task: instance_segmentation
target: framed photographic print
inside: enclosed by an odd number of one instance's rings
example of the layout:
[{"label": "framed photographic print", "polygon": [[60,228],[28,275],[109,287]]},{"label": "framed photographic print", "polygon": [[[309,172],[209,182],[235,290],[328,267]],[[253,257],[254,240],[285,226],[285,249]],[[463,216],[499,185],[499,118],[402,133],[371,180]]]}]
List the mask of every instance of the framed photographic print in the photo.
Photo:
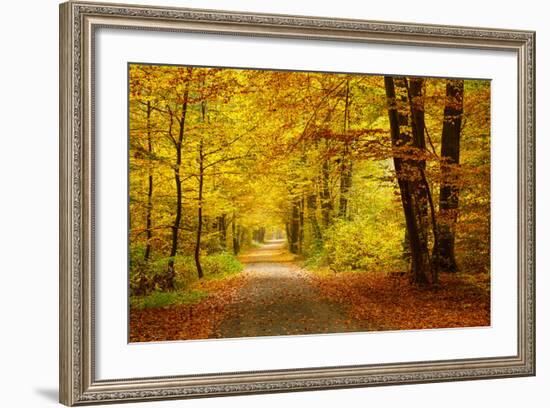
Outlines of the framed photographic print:
[{"label": "framed photographic print", "polygon": [[141,6],[67,2],[60,9],[60,401],[67,405],[353,387],[535,375],[535,166],[534,32]]}]

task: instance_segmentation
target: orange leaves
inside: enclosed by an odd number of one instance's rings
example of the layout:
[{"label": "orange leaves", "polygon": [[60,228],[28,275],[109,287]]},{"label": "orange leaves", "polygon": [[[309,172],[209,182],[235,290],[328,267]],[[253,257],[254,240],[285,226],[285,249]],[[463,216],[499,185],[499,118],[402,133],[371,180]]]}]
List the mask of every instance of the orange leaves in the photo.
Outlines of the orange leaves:
[{"label": "orange leaves", "polygon": [[475,283],[470,277],[467,281],[456,275],[442,275],[441,289],[422,289],[412,285],[403,277],[397,282],[383,273],[343,273],[329,276],[315,276],[312,280],[324,296],[345,305],[349,305],[350,318],[368,323],[375,330],[405,330],[437,328],[490,326],[490,296],[488,290],[488,275],[478,274]]},{"label": "orange leaves", "polygon": [[195,288],[209,292],[209,296],[197,304],[170,306],[162,308],[153,308],[140,310],[136,309],[130,309],[130,342],[138,342],[161,341],[199,339],[210,338],[213,329],[224,317],[226,306],[231,303],[237,292],[246,280],[241,274],[220,280],[204,281],[198,282]]}]

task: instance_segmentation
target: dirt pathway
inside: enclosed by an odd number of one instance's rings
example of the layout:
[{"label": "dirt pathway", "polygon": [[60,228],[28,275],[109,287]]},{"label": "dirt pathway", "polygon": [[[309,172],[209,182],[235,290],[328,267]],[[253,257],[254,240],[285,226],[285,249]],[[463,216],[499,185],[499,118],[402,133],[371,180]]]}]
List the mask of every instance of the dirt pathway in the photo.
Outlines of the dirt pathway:
[{"label": "dirt pathway", "polygon": [[225,338],[305,334],[328,333],[337,333],[355,331],[367,331],[367,327],[355,321],[350,321],[343,306],[324,300],[309,281],[308,272],[301,269],[293,262],[294,258],[284,247],[284,241],[272,241],[240,258],[245,265],[244,274],[247,280],[246,284],[240,289],[234,301],[228,308],[224,319],[215,329],[212,337]]}]

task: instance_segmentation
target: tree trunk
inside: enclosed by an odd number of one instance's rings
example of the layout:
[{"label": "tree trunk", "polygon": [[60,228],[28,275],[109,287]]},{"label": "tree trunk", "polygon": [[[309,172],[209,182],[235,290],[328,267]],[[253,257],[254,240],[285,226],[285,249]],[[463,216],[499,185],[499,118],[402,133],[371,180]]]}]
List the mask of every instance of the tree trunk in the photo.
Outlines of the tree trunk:
[{"label": "tree trunk", "polygon": [[299,241],[298,249],[298,253],[303,253],[304,231],[304,212],[305,202],[303,193],[299,202],[299,226],[298,243]]},{"label": "tree trunk", "polygon": [[152,110],[150,100],[147,103],[147,142],[148,164],[148,185],[147,196],[146,219],[146,245],[144,259],[146,262],[149,260],[151,252],[152,228],[152,206],[153,189],[152,156],[153,151],[152,147],[151,128],[150,119]]},{"label": "tree trunk", "polygon": [[222,250],[225,250],[227,246],[227,230],[226,219],[226,215],[225,213],[218,217],[218,229],[220,244]]},{"label": "tree trunk", "polygon": [[317,196],[315,192],[309,194],[306,201],[307,205],[307,209],[308,219],[311,225],[314,240],[317,247],[322,243],[322,236],[319,224],[317,218]]},{"label": "tree trunk", "polygon": [[[168,273],[166,278],[165,289],[170,290],[174,288],[175,273],[174,264],[174,258],[177,254],[178,244],[178,238],[182,214],[182,186],[181,173],[182,149],[185,131],[185,126],[187,111],[190,78],[188,78],[184,92],[181,117],[179,121],[179,134],[177,140],[175,140],[176,158],[176,162],[174,168],[174,177],[176,188],[176,209],[174,221],[172,227],[172,240],[168,265]],[[172,131],[173,116],[170,114],[170,135]]]},{"label": "tree trunk", "polygon": [[331,221],[332,203],[330,195],[329,182],[329,178],[330,174],[329,159],[325,158],[323,161],[322,168],[321,180],[322,188],[320,193],[323,227],[326,228],[329,226]]},{"label": "tree trunk", "polygon": [[459,164],[460,152],[460,139],[462,122],[463,108],[464,80],[448,80],[446,86],[446,101],[444,111],[441,151],[441,168],[442,181],[440,187],[439,210],[439,234],[440,238],[439,249],[439,265],[442,271],[449,272],[454,272],[458,271],[455,255],[455,233],[454,233],[457,217],[459,194],[459,189],[457,181],[456,168]]},{"label": "tree trunk", "polygon": [[[414,189],[417,182],[408,174],[420,166],[417,160],[412,160],[406,156],[403,148],[419,142],[412,140],[419,135],[408,129],[408,109],[403,109],[402,103],[398,106],[394,81],[393,77],[385,77],[384,81],[388,103],[388,112],[392,146],[394,153],[393,159],[403,207],[408,234],[411,256],[411,265],[412,279],[415,283],[424,284],[429,282],[428,275],[430,269],[427,242],[424,238],[427,234],[421,215],[422,207],[419,198],[420,192]],[[423,125],[423,121],[414,123],[416,132]],[[400,95],[402,100],[407,99],[404,95]],[[418,113],[414,111],[413,116]],[[407,81],[403,77],[402,81]]]},{"label": "tree trunk", "polygon": [[348,157],[348,148],[346,143],[344,153],[342,159],[341,167],[340,182],[340,194],[339,217],[345,219],[349,218],[348,212],[349,192],[351,190],[352,182],[352,169],[353,163]]},{"label": "tree trunk", "polygon": [[234,255],[238,255],[240,251],[239,233],[238,230],[236,223],[236,217],[235,212],[233,212],[232,223],[232,241],[233,251]]},{"label": "tree trunk", "polygon": [[300,223],[300,207],[298,199],[294,198],[292,202],[291,212],[289,226],[289,249],[291,253],[298,254],[299,252],[299,245]]},{"label": "tree trunk", "polygon": [[[425,175],[426,165],[424,155],[426,150],[424,108],[424,87],[425,79],[414,77],[409,80],[408,96],[411,114],[411,126],[413,134],[413,138],[412,145],[416,150],[413,156],[414,161],[413,166],[418,170],[413,180],[413,190],[417,207],[416,211],[419,223],[421,227],[419,229],[422,248],[426,255],[426,263],[431,273],[431,284],[438,284],[439,268],[438,262],[430,262],[428,245],[429,245],[428,231],[431,220],[434,241],[432,254],[435,254],[435,258],[438,259],[439,238],[435,210],[429,184]],[[429,208],[430,218],[428,215]]]},{"label": "tree trunk", "polygon": [[203,272],[200,260],[200,250],[203,221],[202,209],[203,205],[204,170],[203,141],[201,137],[199,144],[199,179],[198,202],[197,229],[196,241],[195,246],[194,256],[197,272],[200,280],[203,276]]},{"label": "tree trunk", "polygon": [[343,129],[344,139],[344,144],[341,161],[340,176],[340,191],[339,214],[339,218],[348,219],[348,208],[349,194],[352,184],[352,168],[353,164],[351,159],[349,156],[349,142],[347,138],[349,111],[349,79],[346,83],[346,91],[344,115]]},{"label": "tree trunk", "polygon": [[291,238],[290,227],[290,223],[288,222],[285,223],[285,228],[286,238],[289,250],[290,250],[291,244]]}]

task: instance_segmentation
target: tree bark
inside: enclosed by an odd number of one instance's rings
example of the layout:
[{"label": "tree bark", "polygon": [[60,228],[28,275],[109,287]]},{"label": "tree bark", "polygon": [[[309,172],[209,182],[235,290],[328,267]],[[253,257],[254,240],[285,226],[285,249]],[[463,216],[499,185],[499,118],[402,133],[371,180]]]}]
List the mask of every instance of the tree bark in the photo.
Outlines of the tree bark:
[{"label": "tree bark", "polygon": [[349,155],[349,141],[347,137],[349,110],[349,79],[346,83],[346,91],[344,115],[343,129],[344,139],[344,144],[341,161],[340,176],[340,187],[339,218],[348,219],[348,208],[349,194],[352,184],[352,169],[353,163]]},{"label": "tree bark", "polygon": [[222,250],[225,250],[227,246],[227,230],[226,219],[226,215],[225,213],[218,217],[218,229],[220,244]]},{"label": "tree bark", "polygon": [[203,273],[202,266],[200,260],[200,252],[201,238],[203,223],[203,199],[204,177],[204,163],[203,146],[203,142],[202,137],[199,143],[199,179],[198,202],[197,227],[196,241],[195,246],[194,256],[197,272],[199,279],[203,278]]},{"label": "tree bark", "polygon": [[330,225],[331,221],[332,203],[330,195],[329,182],[330,171],[329,162],[329,158],[324,158],[322,165],[321,178],[321,182],[322,186],[320,194],[321,203],[321,207],[323,226],[326,229]]},{"label": "tree bark", "polygon": [[147,196],[146,219],[146,245],[144,259],[146,262],[149,260],[151,252],[151,244],[153,232],[152,229],[152,211],[153,203],[152,205],[153,189],[152,156],[153,150],[152,146],[151,127],[150,119],[152,110],[150,101],[147,101],[147,121],[146,125],[147,129],[147,142],[148,164],[148,185]]},{"label": "tree bark", "polygon": [[[409,174],[419,170],[421,163],[408,157],[404,149],[408,146],[419,144],[420,140],[413,140],[418,136],[418,132],[423,125],[423,120],[414,122],[416,127],[411,126],[412,132],[408,129],[408,109],[399,110],[394,81],[393,77],[385,77],[384,81],[388,103],[388,110],[392,147],[394,152],[393,158],[408,233],[411,256],[411,277],[414,283],[425,284],[429,282],[428,276],[430,267],[426,236],[427,236],[426,228],[422,220],[422,205],[420,198],[422,191],[414,189],[419,183]],[[419,115],[416,109],[411,116]],[[407,99],[403,94],[401,99]],[[405,77],[401,81],[406,82]]]},{"label": "tree bark", "polygon": [[289,226],[289,249],[291,253],[298,254],[299,252],[300,218],[300,207],[298,198],[293,198],[292,202]]},{"label": "tree bark", "polygon": [[[190,78],[187,78],[184,93],[181,113],[181,117],[179,120],[179,132],[177,140],[175,140],[176,158],[176,162],[174,168],[174,177],[176,188],[176,209],[174,221],[172,228],[172,240],[168,265],[168,273],[166,279],[165,289],[170,290],[174,288],[175,273],[174,264],[174,258],[177,254],[178,244],[178,238],[182,214],[182,186],[181,173],[182,149],[185,132],[185,125],[187,113],[189,89]],[[170,136],[172,132],[172,127],[173,117],[171,113],[170,118]],[[189,69],[189,75],[192,73]]]},{"label": "tree bark", "polygon": [[322,235],[319,224],[317,218],[317,196],[315,192],[309,194],[306,201],[307,205],[307,212],[308,216],[307,217],[311,226],[315,243],[316,246],[320,246],[322,242]]},{"label": "tree bark", "polygon": [[298,248],[298,253],[303,253],[304,233],[304,227],[305,221],[304,214],[305,200],[303,195],[303,193],[299,202],[299,226],[298,243],[299,241]]},{"label": "tree bark", "polygon": [[439,233],[440,237],[439,250],[439,265],[442,271],[455,273],[458,269],[455,256],[455,227],[456,223],[459,197],[459,189],[457,181],[456,168],[459,164],[460,154],[460,143],[463,109],[464,80],[448,80],[446,86],[446,98],[442,133],[441,156],[441,163],[440,167],[442,178],[440,188],[439,211]]},{"label": "tree bark", "polygon": [[232,241],[233,251],[234,255],[238,255],[240,251],[239,233],[238,229],[239,229],[236,224],[236,220],[237,221],[235,212],[233,212],[232,221]]},{"label": "tree bark", "polygon": [[415,176],[413,182],[413,190],[417,207],[417,213],[418,221],[421,227],[419,227],[422,250],[425,251],[426,260],[424,261],[428,267],[431,275],[431,284],[438,284],[439,268],[438,262],[432,262],[429,256],[429,241],[428,232],[431,219],[432,230],[434,241],[432,254],[435,254],[435,260],[438,256],[439,240],[435,209],[432,197],[429,184],[426,177],[426,162],[424,156],[426,149],[426,142],[425,137],[426,131],[424,113],[424,87],[425,79],[414,77],[409,80],[408,96],[411,113],[411,126],[413,134],[412,146],[415,148],[414,165],[418,172]]}]

